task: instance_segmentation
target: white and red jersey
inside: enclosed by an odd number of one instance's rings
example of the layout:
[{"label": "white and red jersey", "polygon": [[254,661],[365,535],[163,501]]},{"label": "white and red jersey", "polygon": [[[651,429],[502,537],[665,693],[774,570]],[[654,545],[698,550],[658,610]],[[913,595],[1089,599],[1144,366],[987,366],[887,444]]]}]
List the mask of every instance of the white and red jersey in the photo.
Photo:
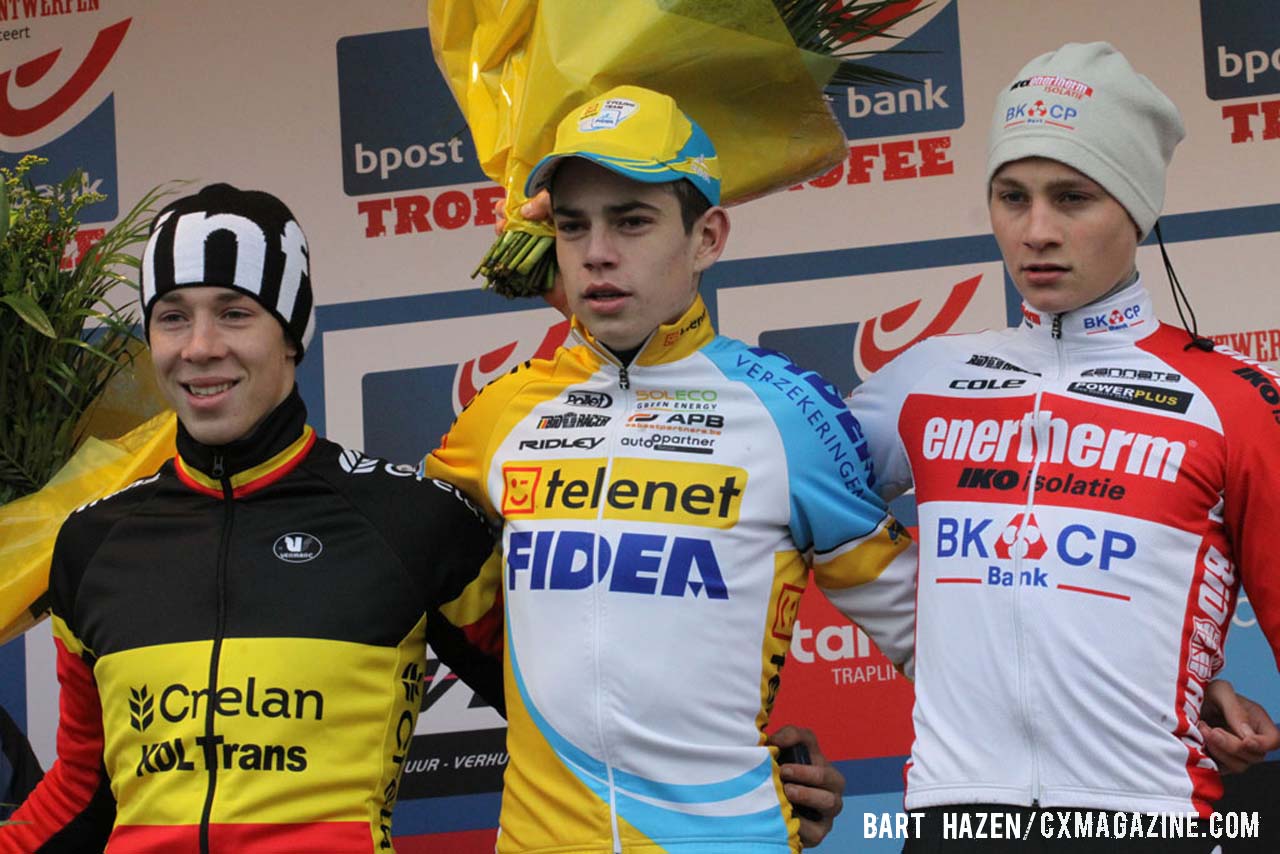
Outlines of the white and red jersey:
[{"label": "white and red jersey", "polygon": [[1189,349],[1186,331],[1158,322],[1140,282],[1099,303],[1057,316],[1025,309],[1019,328],[929,339],[902,355],[855,391],[850,404],[871,444],[877,490],[890,497],[915,486],[919,515],[920,558],[917,614],[915,740],[907,773],[906,808],[977,802],[1143,811],[1208,810],[1222,787],[1196,726],[1205,687],[1221,667],[1226,633],[1242,582],[1264,632],[1280,657],[1280,562],[1269,544],[1280,522],[1280,376],[1233,351]]}]

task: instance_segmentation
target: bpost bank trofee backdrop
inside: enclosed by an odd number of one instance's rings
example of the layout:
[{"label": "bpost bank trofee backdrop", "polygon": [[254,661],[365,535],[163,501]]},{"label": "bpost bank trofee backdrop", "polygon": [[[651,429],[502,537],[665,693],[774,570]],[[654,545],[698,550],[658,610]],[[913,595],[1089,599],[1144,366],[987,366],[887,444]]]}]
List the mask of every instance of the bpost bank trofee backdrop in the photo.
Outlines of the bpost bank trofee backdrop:
[{"label": "bpost bank trofee backdrop", "polygon": [[[88,211],[87,239],[158,183],[178,178],[266,189],[288,201],[309,235],[319,328],[299,376],[316,428],[341,444],[413,462],[434,445],[457,412],[486,381],[563,341],[567,324],[538,301],[507,301],[478,290],[468,276],[493,237],[493,203],[503,192],[480,172],[463,120],[431,57],[424,0],[0,0],[0,166],[34,150],[50,157],[49,178],[81,166],[87,186],[109,197]],[[1200,330],[1266,364],[1280,361],[1280,199],[1280,12],[1274,0],[935,0],[900,28],[907,55],[878,61],[920,82],[900,88],[831,88],[830,103],[848,138],[848,158],[828,173],[789,190],[733,208],[729,253],[702,283],[711,314],[723,333],[784,351],[848,391],[913,342],[931,335],[1014,323],[1019,305],[989,233],[984,195],[985,140],[994,94],[1031,57],[1069,41],[1110,40],[1178,103],[1189,133],[1172,162],[1163,227],[1173,260],[1199,317]],[[814,594],[802,598],[774,719],[811,725],[850,781],[845,812],[822,851],[896,851],[900,843],[862,841],[862,813],[901,809],[902,763],[909,750],[911,688],[858,630]],[[491,851],[505,757],[502,719],[433,661],[426,667],[422,713],[405,771],[395,823],[400,851]],[[0,649],[0,700],[26,727],[43,762],[52,761],[56,712],[53,650],[47,623]],[[1244,691],[1280,713],[1280,678],[1247,601],[1241,601],[1229,639],[1226,674]],[[1177,318],[1156,247],[1139,249],[1140,265],[1162,317]]]}]

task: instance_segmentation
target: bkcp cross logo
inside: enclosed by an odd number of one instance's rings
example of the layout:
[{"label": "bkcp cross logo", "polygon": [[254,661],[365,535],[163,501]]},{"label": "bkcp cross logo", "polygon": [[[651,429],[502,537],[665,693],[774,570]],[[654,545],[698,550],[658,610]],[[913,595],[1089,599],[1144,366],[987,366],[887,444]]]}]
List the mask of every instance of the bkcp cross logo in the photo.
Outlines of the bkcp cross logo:
[{"label": "bkcp cross logo", "polygon": [[117,165],[114,96],[110,93],[107,73],[131,25],[131,17],[100,29],[87,49],[81,52],[62,45],[30,59],[0,66],[0,165],[12,169],[25,154],[36,152],[50,160],[48,164],[29,173],[35,183],[61,181],[74,167],[83,170],[82,190],[103,193],[107,200],[84,208],[85,222],[108,222],[118,215]]},{"label": "bkcp cross logo", "polygon": [[432,57],[428,29],[414,29],[344,37],[337,42],[338,83],[344,191],[351,196],[484,181],[466,123]]},{"label": "bkcp cross logo", "polygon": [[926,3],[921,0],[903,0],[889,5],[877,15],[886,21],[904,13],[912,14],[888,29],[896,38],[879,37],[858,43],[856,48],[891,52],[862,59],[865,64],[901,74],[918,82],[896,86],[833,87],[826,90],[848,139],[858,139],[902,135],[957,128],[964,124],[964,103],[957,5],[954,0]]}]

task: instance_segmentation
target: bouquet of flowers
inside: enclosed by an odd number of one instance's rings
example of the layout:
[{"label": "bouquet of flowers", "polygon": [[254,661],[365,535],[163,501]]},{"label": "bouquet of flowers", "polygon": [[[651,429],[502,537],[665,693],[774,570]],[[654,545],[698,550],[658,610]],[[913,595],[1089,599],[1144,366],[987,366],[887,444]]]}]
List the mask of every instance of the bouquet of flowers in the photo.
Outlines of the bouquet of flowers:
[{"label": "bouquet of flowers", "polygon": [[618,85],[633,84],[670,94],[714,141],[723,170],[723,198],[731,204],[781,189],[828,170],[846,155],[844,136],[823,95],[824,85],[901,82],[901,77],[859,62],[858,42],[876,36],[922,8],[917,0],[612,0],[428,0],[429,26],[435,56],[468,122],[483,171],[506,188],[506,227],[477,270],[496,291],[510,297],[535,295],[549,289],[554,276],[551,228],[520,217],[525,179],[541,157],[550,152],[558,122],[571,108]]}]

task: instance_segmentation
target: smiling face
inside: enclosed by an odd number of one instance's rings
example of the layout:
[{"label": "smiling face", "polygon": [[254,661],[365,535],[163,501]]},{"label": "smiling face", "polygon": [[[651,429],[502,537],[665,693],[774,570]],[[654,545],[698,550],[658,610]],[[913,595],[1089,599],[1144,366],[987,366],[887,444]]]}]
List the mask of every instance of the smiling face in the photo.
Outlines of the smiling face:
[{"label": "smiling face", "polygon": [[992,178],[989,201],[992,227],[1007,268],[1019,293],[1030,306],[1047,314],[1075,310],[1106,294],[1134,272],[1138,237],[1137,228],[1127,211],[1099,185],[1074,168],[1046,158],[1029,158],[1005,164]]},{"label": "smiling face", "polygon": [[695,299],[699,274],[720,257],[728,232],[728,220],[722,208],[713,207],[701,215],[687,232],[681,217],[680,204],[671,184],[650,184],[632,180],[581,158],[567,158],[556,170],[551,194],[557,256],[569,308],[598,340],[617,352],[638,348],[659,325],[677,320]]},{"label": "smiling face", "polygon": [[152,310],[149,331],[150,347],[159,385],[189,433],[200,443],[217,447],[247,436],[290,392],[294,384],[296,348],[286,338],[280,322],[252,297],[226,287],[192,286],[175,289],[157,299]]}]

